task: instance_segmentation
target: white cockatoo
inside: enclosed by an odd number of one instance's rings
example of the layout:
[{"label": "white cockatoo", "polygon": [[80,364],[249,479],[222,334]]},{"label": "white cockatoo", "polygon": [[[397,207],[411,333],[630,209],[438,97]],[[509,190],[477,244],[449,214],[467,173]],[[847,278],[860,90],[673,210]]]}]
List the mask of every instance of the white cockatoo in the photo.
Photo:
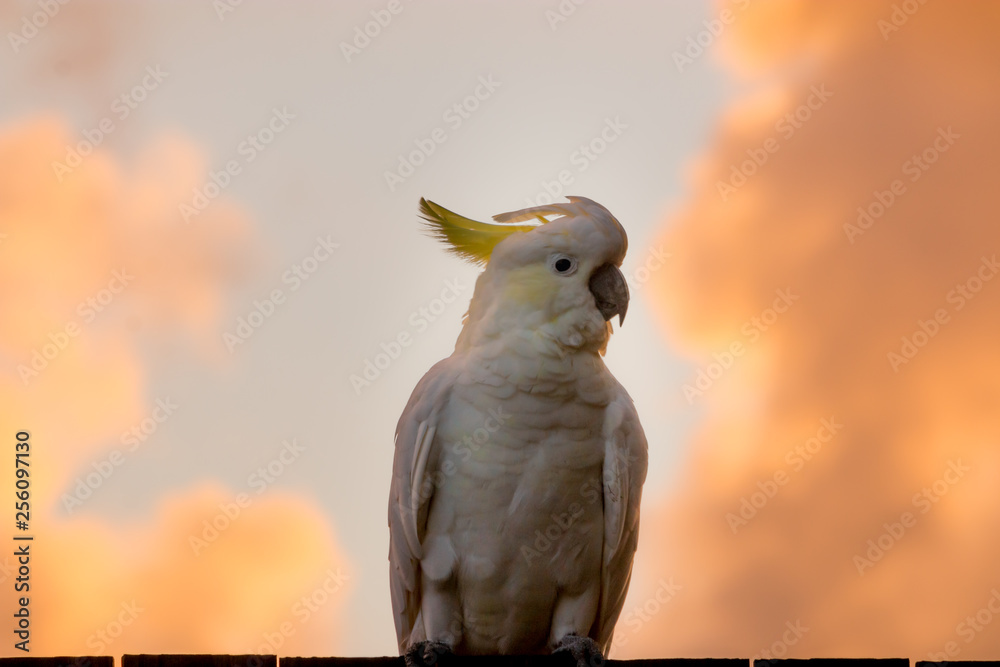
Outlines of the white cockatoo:
[{"label": "white cockatoo", "polygon": [[422,198],[419,209],[432,234],[461,257],[484,265],[453,353],[433,366],[417,384],[398,422],[389,505],[391,598],[399,648],[410,666],[431,664],[439,654],[536,654],[568,650],[581,664],[605,656],[627,592],[637,540],[640,498],[647,467],[647,444],[633,402],[602,361],[615,315],[623,322],[629,300],[627,284],[619,268],[627,251],[627,235],[618,221],[602,206],[584,197],[568,197],[570,203],[541,206],[495,216],[491,224],[469,220]]}]

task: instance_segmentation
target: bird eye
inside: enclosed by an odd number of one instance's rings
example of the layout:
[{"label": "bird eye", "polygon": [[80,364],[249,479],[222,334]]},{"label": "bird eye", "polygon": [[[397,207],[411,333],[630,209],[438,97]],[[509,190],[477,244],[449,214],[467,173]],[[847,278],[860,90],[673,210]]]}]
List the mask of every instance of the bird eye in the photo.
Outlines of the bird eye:
[{"label": "bird eye", "polygon": [[557,254],[550,257],[549,264],[552,270],[556,273],[562,275],[571,275],[576,271],[577,265],[576,259],[563,254]]}]

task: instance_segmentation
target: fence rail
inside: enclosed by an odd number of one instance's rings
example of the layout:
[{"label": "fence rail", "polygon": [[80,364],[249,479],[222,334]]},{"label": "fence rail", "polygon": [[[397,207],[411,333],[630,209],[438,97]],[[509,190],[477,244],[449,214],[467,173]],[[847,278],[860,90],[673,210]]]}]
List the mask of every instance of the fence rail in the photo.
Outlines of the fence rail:
[{"label": "fence rail", "polygon": [[[404,667],[402,657],[277,657],[273,655],[171,654],[127,654],[120,657],[119,667]],[[912,660],[905,658],[853,659],[711,659],[671,658],[669,659],[607,660],[605,667],[910,667]],[[441,656],[439,667],[575,667],[575,662],[568,654],[532,656]],[[113,656],[58,656],[54,657],[14,657],[0,658],[0,667],[116,667]],[[913,660],[914,667],[1000,667],[1000,661],[948,661],[938,662]]]}]

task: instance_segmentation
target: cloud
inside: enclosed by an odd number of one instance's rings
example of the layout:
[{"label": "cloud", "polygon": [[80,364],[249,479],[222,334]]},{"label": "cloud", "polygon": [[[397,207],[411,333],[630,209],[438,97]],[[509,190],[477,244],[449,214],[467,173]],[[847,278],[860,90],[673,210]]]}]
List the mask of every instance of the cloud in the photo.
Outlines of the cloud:
[{"label": "cloud", "polygon": [[997,331],[1000,327],[1000,248],[995,159],[1000,147],[994,121],[1000,114],[999,46],[989,31],[1000,11],[994,3],[844,2],[783,1],[732,5],[736,19],[721,37],[722,62],[748,91],[727,110],[714,141],[692,171],[688,203],[665,227],[662,243],[675,251],[651,288],[665,332],[692,361],[691,377],[676,391],[703,416],[676,497],[645,512],[634,600],[650,596],[659,577],[672,576],[683,588],[629,635],[621,656],[873,656],[986,658],[1000,651],[1000,615],[1000,594],[997,484],[1000,479],[1000,429]]},{"label": "cloud", "polygon": [[[32,653],[43,655],[142,652],[225,652],[330,653],[336,642],[336,619],[350,586],[349,568],[316,501],[276,490],[243,496],[208,479],[161,497],[151,513],[126,522],[83,511],[66,518],[60,498],[71,490],[80,469],[109,457],[109,443],[150,414],[154,403],[147,395],[156,356],[183,352],[212,365],[223,350],[219,332],[231,293],[257,266],[259,240],[245,212],[223,194],[187,225],[177,208],[206,177],[206,159],[196,145],[176,134],[149,141],[129,165],[102,146],[93,150],[67,172],[54,167],[80,139],[59,117],[31,117],[0,129],[0,360],[0,430],[11,441],[20,429],[31,433],[31,589]],[[0,576],[8,587],[17,573],[13,556],[0,561]],[[16,603],[13,594],[0,598],[0,614],[11,619]],[[0,477],[14,483],[13,455],[0,464]],[[14,526],[12,502],[1,510],[6,526]]]},{"label": "cloud", "polygon": [[40,553],[32,568],[37,581],[32,609],[36,629],[32,644],[44,654],[205,653],[264,653],[303,654],[329,652],[335,639],[339,612],[350,588],[349,570],[332,541],[324,516],[313,503],[296,496],[267,495],[243,508],[236,503],[236,493],[212,484],[175,493],[161,502],[154,515],[134,524],[120,525],[89,519],[77,519],[51,526],[32,545]]}]

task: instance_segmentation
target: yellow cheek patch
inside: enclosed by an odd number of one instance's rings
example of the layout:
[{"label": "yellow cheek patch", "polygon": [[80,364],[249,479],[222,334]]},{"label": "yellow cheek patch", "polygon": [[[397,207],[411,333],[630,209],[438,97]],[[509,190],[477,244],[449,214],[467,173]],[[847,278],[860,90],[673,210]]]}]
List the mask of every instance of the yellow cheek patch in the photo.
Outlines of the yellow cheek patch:
[{"label": "yellow cheek patch", "polygon": [[543,309],[549,299],[554,289],[551,275],[546,266],[532,265],[511,270],[504,284],[503,298],[514,302],[533,306],[537,311]]}]

